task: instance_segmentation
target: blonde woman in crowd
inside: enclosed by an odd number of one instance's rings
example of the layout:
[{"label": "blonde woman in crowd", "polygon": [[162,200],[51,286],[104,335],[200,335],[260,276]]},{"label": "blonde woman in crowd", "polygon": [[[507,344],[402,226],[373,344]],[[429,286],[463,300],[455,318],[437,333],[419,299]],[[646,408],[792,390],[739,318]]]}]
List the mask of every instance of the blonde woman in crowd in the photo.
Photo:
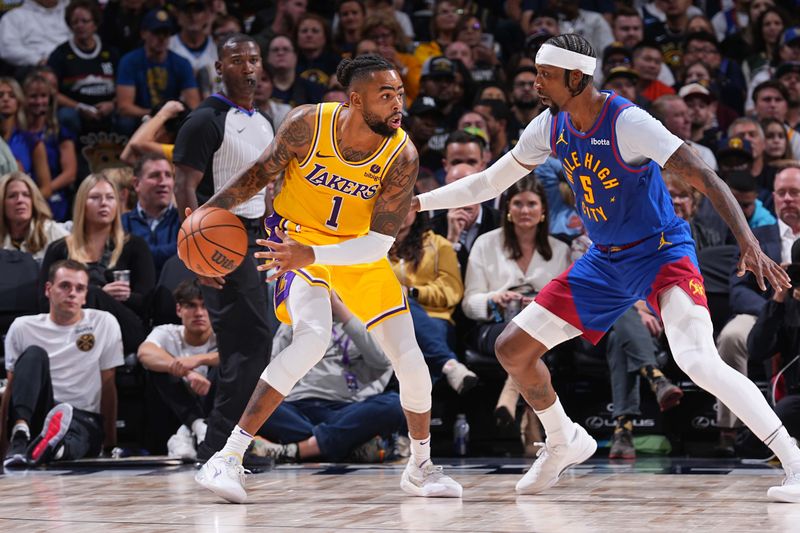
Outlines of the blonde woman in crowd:
[{"label": "blonde woman in crowd", "polygon": [[0,177],[0,209],[3,213],[0,217],[0,241],[3,249],[16,249],[31,254],[37,261],[41,261],[49,244],[67,235],[68,231],[60,224],[53,221],[50,207],[31,178],[22,172],[16,171]]}]

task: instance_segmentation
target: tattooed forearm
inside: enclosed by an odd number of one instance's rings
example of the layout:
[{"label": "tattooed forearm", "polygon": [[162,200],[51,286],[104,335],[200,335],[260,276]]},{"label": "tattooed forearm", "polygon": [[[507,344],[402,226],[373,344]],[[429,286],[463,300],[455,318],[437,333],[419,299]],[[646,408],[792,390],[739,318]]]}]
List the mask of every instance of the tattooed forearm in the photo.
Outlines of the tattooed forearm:
[{"label": "tattooed forearm", "polygon": [[409,210],[413,193],[413,187],[417,176],[419,165],[418,155],[415,148],[409,144],[402,154],[389,170],[383,181],[381,190],[373,208],[370,230],[394,237],[396,236]]},{"label": "tattooed forearm", "polygon": [[755,239],[748,225],[741,208],[722,179],[687,145],[683,144],[670,158],[665,165],[665,176],[672,175],[684,180],[702,193],[709,199],[716,210],[731,229],[735,237],[739,243]]},{"label": "tattooed forearm", "polygon": [[302,106],[294,110],[286,119],[277,133],[273,141],[257,163],[238,176],[230,180],[207,202],[207,206],[220,207],[229,209],[246,201],[268,184],[278,179],[293,158],[302,158],[306,155],[313,136],[313,131],[311,124],[314,118],[315,106]]}]

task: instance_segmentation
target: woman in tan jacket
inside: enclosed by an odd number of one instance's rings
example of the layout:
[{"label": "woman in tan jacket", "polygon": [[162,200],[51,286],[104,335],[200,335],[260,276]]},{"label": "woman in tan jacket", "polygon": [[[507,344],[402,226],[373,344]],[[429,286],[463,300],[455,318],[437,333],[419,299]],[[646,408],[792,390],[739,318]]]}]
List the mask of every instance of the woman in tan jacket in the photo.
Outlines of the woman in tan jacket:
[{"label": "woman in tan jacket", "polygon": [[478,380],[477,376],[458,360],[448,341],[453,334],[452,314],[463,296],[463,283],[457,258],[450,242],[428,229],[428,217],[426,213],[409,212],[389,253],[389,257],[396,275],[406,291],[417,340],[430,369],[434,381],[444,373],[450,386],[461,394],[475,386]]}]

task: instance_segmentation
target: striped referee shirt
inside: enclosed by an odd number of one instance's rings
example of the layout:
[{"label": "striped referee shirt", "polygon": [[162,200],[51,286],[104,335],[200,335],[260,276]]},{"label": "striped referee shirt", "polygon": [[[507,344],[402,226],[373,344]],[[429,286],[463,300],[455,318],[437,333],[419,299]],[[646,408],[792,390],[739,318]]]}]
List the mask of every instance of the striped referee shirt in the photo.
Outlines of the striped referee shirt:
[{"label": "striped referee shirt", "polygon": [[[274,130],[271,121],[258,110],[252,111],[241,108],[223,96],[217,94],[209,97],[189,115],[179,130],[175,145],[174,162],[202,171],[204,175],[196,191],[198,205],[202,205],[228,181],[252,166],[274,139]],[[246,218],[258,218],[264,215],[265,207],[264,188],[247,201],[231,210],[234,214]]]}]

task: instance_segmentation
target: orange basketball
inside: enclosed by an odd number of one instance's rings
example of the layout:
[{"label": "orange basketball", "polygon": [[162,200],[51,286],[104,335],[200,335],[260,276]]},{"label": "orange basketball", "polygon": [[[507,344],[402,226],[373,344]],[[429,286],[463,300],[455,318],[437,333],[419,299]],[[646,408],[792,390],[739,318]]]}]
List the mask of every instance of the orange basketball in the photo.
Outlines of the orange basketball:
[{"label": "orange basketball", "polygon": [[248,248],[248,239],[246,231],[240,220],[232,213],[224,209],[213,207],[196,210],[185,219],[179,231],[178,242],[178,256],[190,270],[201,276],[213,277],[226,275],[237,268],[243,260]]}]

